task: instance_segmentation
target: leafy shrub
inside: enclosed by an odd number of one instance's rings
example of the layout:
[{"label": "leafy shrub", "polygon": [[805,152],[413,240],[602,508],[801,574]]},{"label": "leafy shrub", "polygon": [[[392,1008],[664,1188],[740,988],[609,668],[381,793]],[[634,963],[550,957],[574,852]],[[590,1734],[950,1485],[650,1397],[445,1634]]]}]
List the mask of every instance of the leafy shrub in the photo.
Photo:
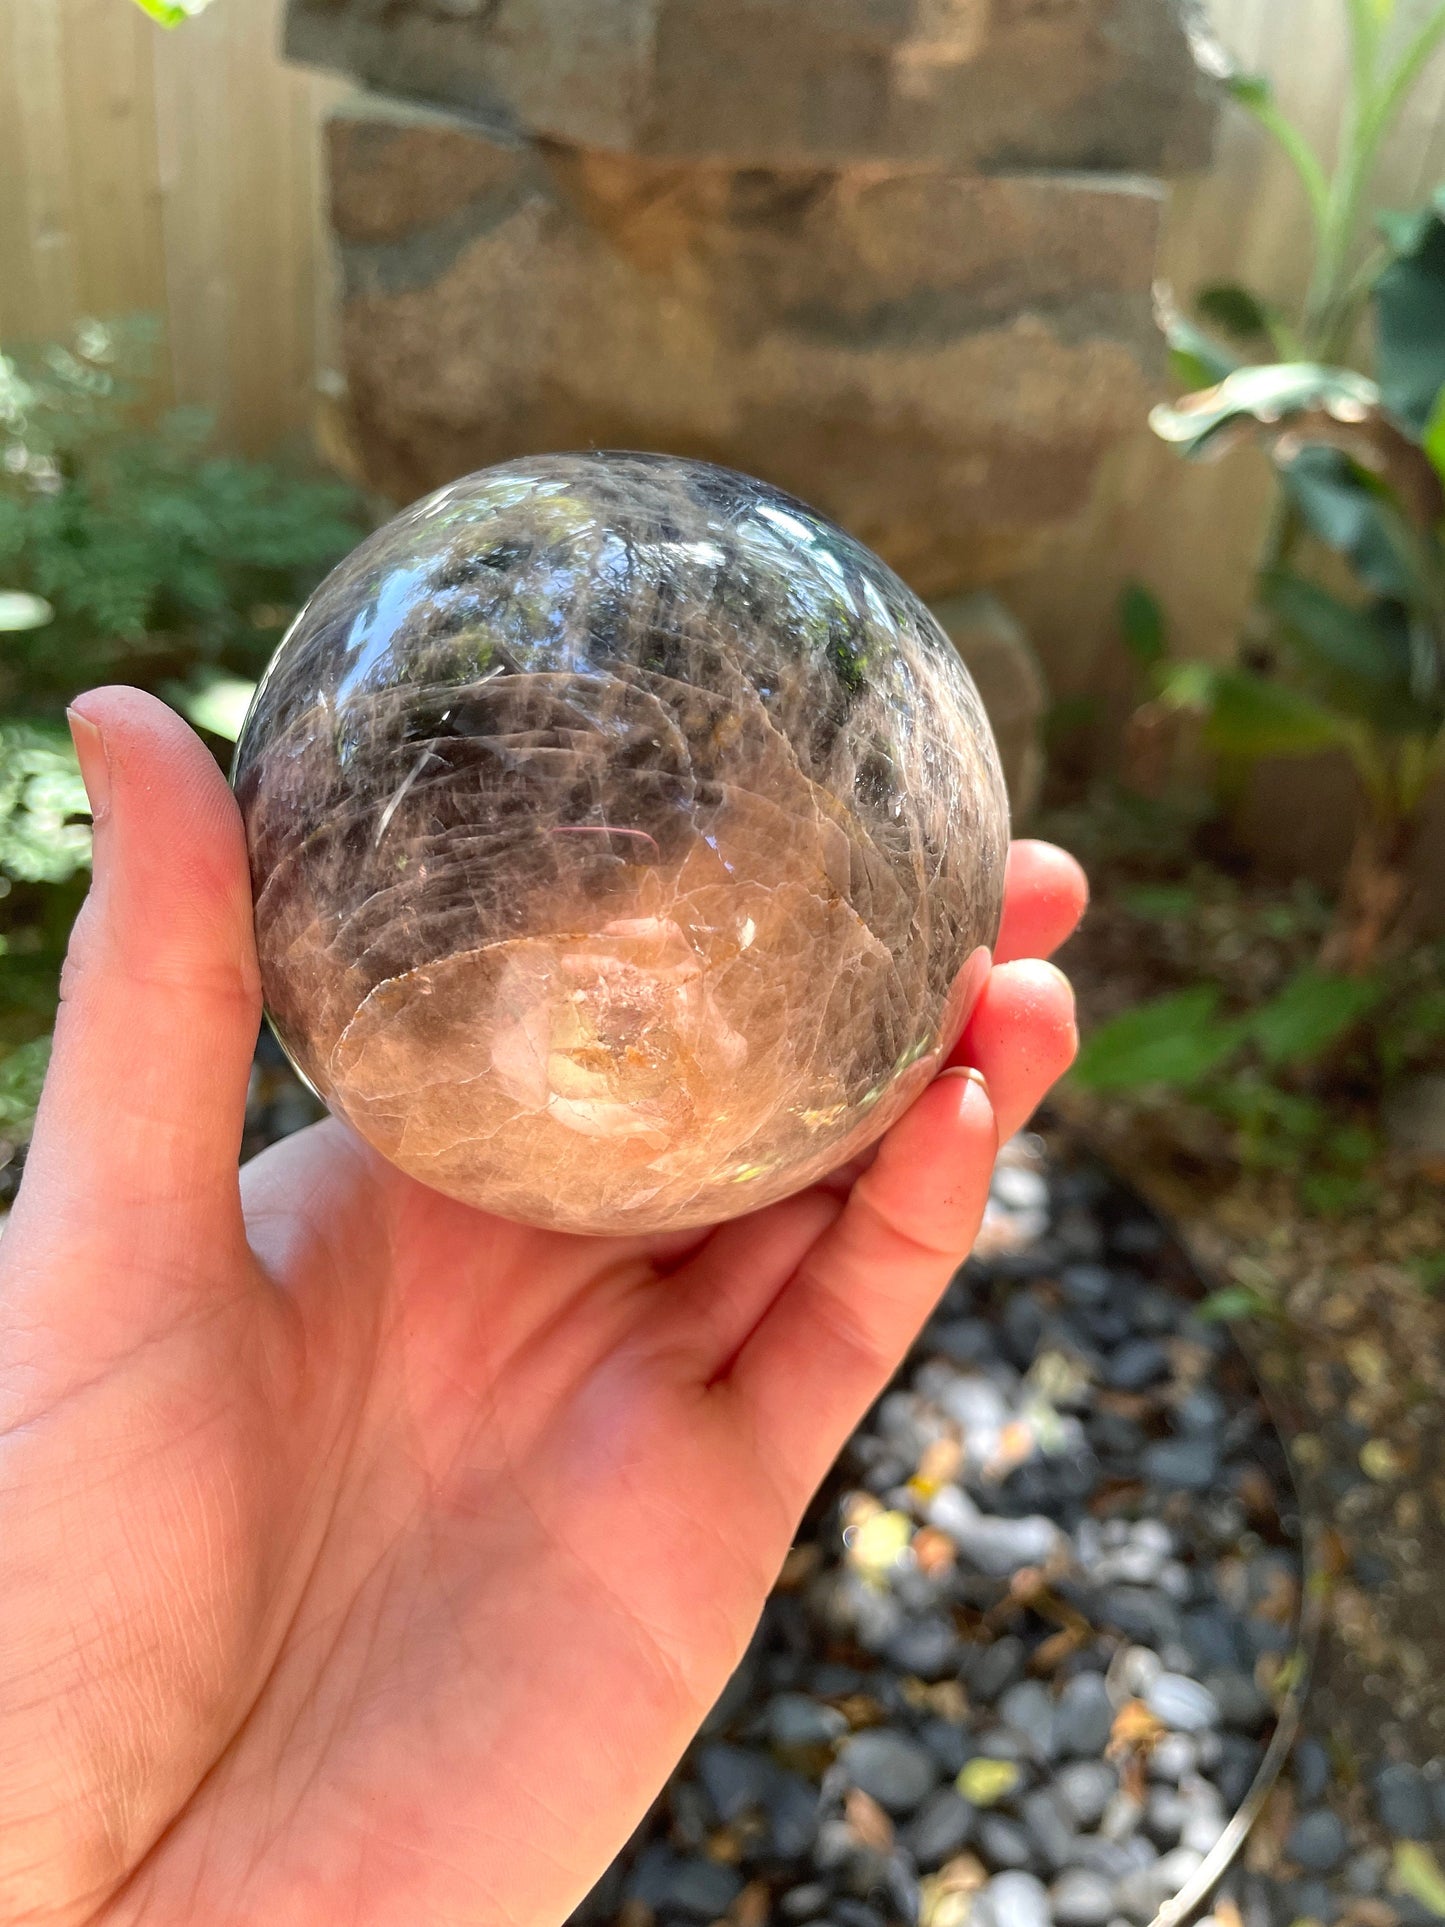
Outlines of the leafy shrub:
[{"label": "leafy shrub", "polygon": [[[1424,797],[1445,766],[1445,190],[1421,210],[1365,221],[1365,203],[1380,145],[1445,34],[1445,4],[1408,13],[1388,0],[1347,0],[1352,69],[1334,165],[1328,166],[1280,110],[1266,79],[1237,72],[1220,49],[1215,63],[1228,89],[1281,146],[1300,175],[1310,213],[1315,269],[1297,315],[1287,317],[1245,288],[1205,289],[1191,318],[1164,298],[1160,311],[1177,375],[1197,391],[1152,413],[1155,431],[1193,459],[1213,459],[1247,439],[1264,443],[1280,476],[1281,496],[1260,564],[1253,608],[1233,663],[1170,662],[1153,598],[1134,586],[1120,609],[1125,638],[1154,692],[1139,722],[1187,714],[1202,720],[1204,742],[1228,765],[1339,748],[1353,764],[1365,805],[1324,961],[1332,967],[1362,973],[1410,924],[1407,876]],[[1347,366],[1368,309],[1374,321],[1373,378]],[[1322,578],[1310,549],[1334,551],[1353,579],[1343,595]]]},{"label": "leafy shrub", "polygon": [[363,504],[342,483],[212,451],[206,417],[180,410],[149,426],[155,332],[148,324],[86,321],[68,342],[0,355],[0,733],[0,1137],[12,1142],[25,1136],[45,1063],[65,942],[85,887],[90,845],[84,793],[63,719],[65,702],[96,681],[118,680],[157,690],[219,742],[234,734],[249,690],[302,598],[364,531]]},{"label": "leafy shrub", "polygon": [[1190,1140],[1189,1116],[1212,1118],[1235,1164],[1248,1171],[1286,1173],[1309,1208],[1341,1209],[1358,1201],[1381,1146],[1377,1127],[1380,1099],[1396,1079],[1445,1064],[1445,946],[1415,946],[1361,976],[1325,970],[1309,956],[1327,912],[1308,897],[1272,902],[1243,897],[1226,879],[1198,872],[1194,883],[1146,886],[1124,894],[1123,909],[1142,923],[1169,925],[1172,955],[1213,970],[1210,980],[1189,982],[1132,1006],[1087,1035],[1074,1074],[1075,1083],[1105,1099],[1124,1099],[1157,1119],[1177,1115],[1176,1143]]}]

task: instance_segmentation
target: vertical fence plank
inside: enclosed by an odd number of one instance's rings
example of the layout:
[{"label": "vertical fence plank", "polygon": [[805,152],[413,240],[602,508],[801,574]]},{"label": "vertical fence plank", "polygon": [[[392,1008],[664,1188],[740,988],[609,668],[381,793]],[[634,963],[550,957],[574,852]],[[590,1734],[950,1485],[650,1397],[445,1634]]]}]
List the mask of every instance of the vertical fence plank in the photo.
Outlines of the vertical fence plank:
[{"label": "vertical fence plank", "polygon": [[336,85],[284,65],[279,59],[280,0],[257,0],[243,7],[220,3],[183,32],[155,40],[155,63],[173,356],[177,393],[215,407],[228,439],[245,448],[265,448],[309,424],[315,375],[328,343],[318,330],[317,280],[326,273],[328,255],[319,215],[319,122]]},{"label": "vertical fence plank", "polygon": [[72,227],[73,193],[65,102],[66,81],[59,10],[44,0],[6,0],[0,21],[0,221],[0,339],[21,339],[66,328],[77,307],[76,238]]},{"label": "vertical fence plank", "polygon": [[[315,377],[334,354],[330,261],[321,211],[318,126],[340,83],[286,67],[278,55],[281,0],[221,0],[177,33],[162,33],[127,0],[0,0],[0,341],[63,331],[78,313],[152,309],[167,323],[174,394],[216,410],[225,437],[251,449],[308,431]],[[1162,573],[1169,594],[1211,632],[1228,625],[1232,583],[1243,572],[1264,489],[1233,473],[1186,473],[1141,439],[1114,459],[1093,527]],[[1241,113],[1227,113],[1214,170],[1177,188],[1169,217],[1163,269],[1183,295],[1208,280],[1239,279],[1283,300],[1296,297],[1308,269],[1303,200],[1292,172]],[[1342,10],[1333,0],[1211,0],[1218,33],[1245,66],[1272,73],[1283,104],[1328,148],[1346,68]],[[1386,203],[1407,204],[1445,176],[1445,60],[1436,61],[1383,161],[1379,190]],[[1029,592],[1035,601],[1063,592],[1057,581]],[[1088,540],[1076,535],[1080,572],[1089,566]],[[1070,596],[1098,597],[1080,578]]]}]

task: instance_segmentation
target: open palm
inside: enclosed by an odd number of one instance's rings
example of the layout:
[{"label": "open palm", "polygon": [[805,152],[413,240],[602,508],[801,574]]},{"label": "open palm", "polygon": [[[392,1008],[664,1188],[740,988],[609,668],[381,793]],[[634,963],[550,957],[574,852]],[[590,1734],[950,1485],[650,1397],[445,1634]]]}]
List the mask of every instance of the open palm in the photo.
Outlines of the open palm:
[{"label": "open palm", "polygon": [[171,713],[133,690],[87,696],[76,734],[96,811],[96,880],[74,938],[53,1065],[25,1178],[0,1260],[0,1922],[294,1925],[560,1922],[623,1844],[738,1660],[810,1494],[928,1312],[977,1230],[999,1134],[1017,1128],[1074,1049],[1068,986],[1040,957],[1067,935],[1084,900],[1076,866],[1044,845],[1015,846],[1001,954],[956,1056],[984,1074],[944,1073],[860,1171],[715,1230],[633,1240],[572,1238],[488,1218],[420,1187],[328,1120],[236,1169],[258,1005],[242,832],[231,796],[203,747]]}]

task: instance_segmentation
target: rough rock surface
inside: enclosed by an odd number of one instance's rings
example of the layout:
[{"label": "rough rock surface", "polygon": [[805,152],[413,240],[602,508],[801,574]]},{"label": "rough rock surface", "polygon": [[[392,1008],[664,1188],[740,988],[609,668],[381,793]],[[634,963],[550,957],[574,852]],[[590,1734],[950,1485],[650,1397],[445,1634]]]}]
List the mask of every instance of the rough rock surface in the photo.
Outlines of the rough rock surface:
[{"label": "rough rock surface", "polygon": [[982,592],[933,604],[932,613],[958,649],[978,689],[998,744],[1015,825],[1026,818],[1038,800],[1044,772],[1042,729],[1049,696],[1043,672],[1022,625],[992,594]]},{"label": "rough rock surface", "polygon": [[350,73],[387,92],[477,115],[494,126],[615,151],[761,165],[927,160],[957,167],[1078,167],[1174,171],[1206,160],[1213,112],[1193,63],[1179,0],[727,0],[410,0],[379,7],[374,0],[291,0],[285,46],[292,57]]},{"label": "rough rock surface", "polygon": [[549,447],[640,446],[734,465],[811,500],[881,554],[922,594],[947,594],[1018,569],[1040,534],[1084,503],[1100,454],[1143,416],[1160,351],[1148,304],[1161,205],[1157,183],[1113,176],[972,175],[913,168],[746,170],[666,163],[539,144],[502,145],[442,117],[370,106],[337,116],[329,130],[334,225],[343,263],[345,361],[360,453],[371,482],[405,500],[471,469]]},{"label": "rough rock surface", "polygon": [[238,747],[236,782],[249,837],[263,984],[276,1029],[322,1096],[392,1160],[440,1190],[520,1219],[596,1232],[709,1222],[751,1209],[821,1177],[871,1142],[921,1089],[960,1030],[1000,918],[1008,807],[994,746],[971,680],[928,612],[874,556],[798,502],[737,474],[657,456],[549,456],[471,477],[407,511],[363,544],[319,589],[266,674]]}]

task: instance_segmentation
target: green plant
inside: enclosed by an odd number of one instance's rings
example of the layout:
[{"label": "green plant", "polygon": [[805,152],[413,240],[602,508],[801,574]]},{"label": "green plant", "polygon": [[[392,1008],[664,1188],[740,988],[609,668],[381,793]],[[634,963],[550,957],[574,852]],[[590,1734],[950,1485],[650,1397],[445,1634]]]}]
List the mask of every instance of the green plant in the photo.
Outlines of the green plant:
[{"label": "green plant", "polygon": [[66,701],[97,680],[122,680],[157,690],[219,742],[233,736],[248,693],[296,606],[318,578],[363,532],[362,504],[344,484],[213,452],[204,416],[182,411],[149,425],[155,333],[147,324],[86,322],[65,342],[0,356],[0,726],[0,1138],[23,1137],[43,1070],[65,942],[85,885],[90,853],[85,800],[62,715]]},{"label": "green plant", "polygon": [[[1438,990],[1445,948],[1418,947],[1365,976],[1349,976],[1306,961],[1290,968],[1269,995],[1251,1001],[1214,983],[1196,983],[1138,1004],[1091,1031],[1073,1073],[1076,1084],[1102,1095],[1167,1101],[1211,1115],[1227,1134],[1233,1158],[1246,1170],[1293,1173],[1305,1204],[1318,1209],[1342,1209],[1356,1200],[1380,1146],[1373,1121],[1379,1093],[1391,1079],[1439,1062],[1445,1053],[1445,994]],[[1128,905],[1140,918],[1198,916],[1198,905],[1184,903],[1181,892],[1144,889]],[[1252,943],[1276,933],[1294,953],[1310,919],[1291,930],[1284,905],[1280,920],[1271,927],[1267,910],[1243,936]]]},{"label": "green plant", "polygon": [[342,484],[211,451],[208,420],[195,410],[175,411],[150,428],[144,414],[153,389],[154,331],[145,325],[86,322],[70,342],[0,357],[0,589],[25,597],[30,619],[17,626],[0,668],[0,710],[52,715],[85,683],[112,676],[153,687],[223,675],[254,678],[268,658],[297,602],[326,568],[355,542],[362,528],[356,493]]},{"label": "green plant", "polygon": [[[1424,796],[1445,762],[1445,195],[1420,211],[1367,218],[1368,195],[1382,144],[1445,33],[1445,4],[1409,10],[1390,0],[1345,0],[1352,61],[1333,165],[1326,162],[1280,108],[1266,78],[1240,72],[1216,46],[1214,65],[1227,90],[1279,144],[1300,177],[1309,211],[1314,267],[1298,313],[1290,316],[1242,287],[1204,289],[1191,318],[1164,296],[1159,310],[1177,376],[1194,391],[1150,417],[1156,432],[1194,459],[1215,458],[1249,437],[1267,446],[1282,484],[1237,659],[1233,663],[1165,662],[1160,632],[1127,599],[1121,615],[1126,638],[1154,693],[1135,719],[1133,742],[1172,747],[1171,717],[1200,717],[1207,746],[1228,766],[1337,748],[1349,756],[1366,799],[1324,962],[1359,973],[1409,927],[1408,865]],[[1335,552],[1354,580],[1341,595],[1302,554],[1308,544]],[[1346,366],[1368,308],[1374,313],[1374,380]]]},{"label": "green plant", "polygon": [[202,12],[210,4],[210,0],[135,0],[141,9],[163,26],[174,27]]}]

